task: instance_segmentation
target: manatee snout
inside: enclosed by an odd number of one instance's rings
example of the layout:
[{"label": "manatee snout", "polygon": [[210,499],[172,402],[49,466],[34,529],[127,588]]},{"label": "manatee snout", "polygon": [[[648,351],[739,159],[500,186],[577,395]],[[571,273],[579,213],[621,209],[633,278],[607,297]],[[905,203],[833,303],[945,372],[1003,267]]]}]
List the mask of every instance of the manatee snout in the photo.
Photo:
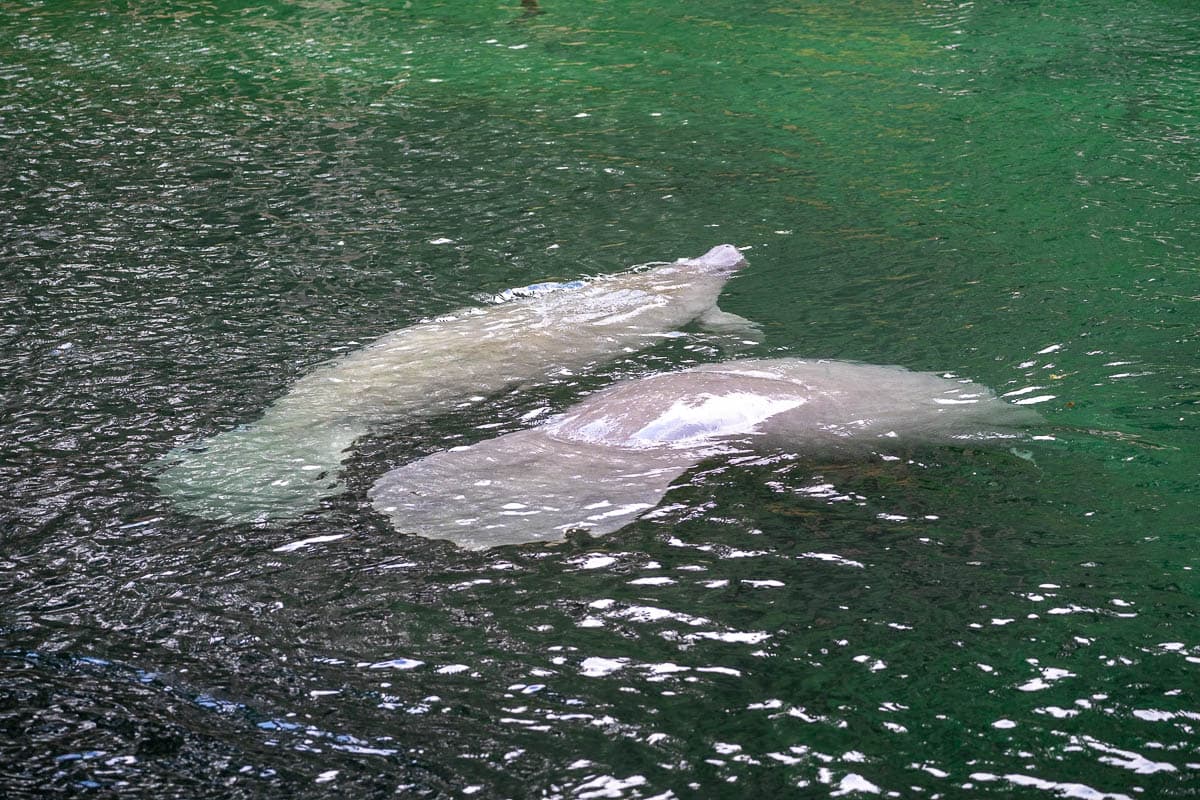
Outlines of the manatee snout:
[{"label": "manatee snout", "polygon": [[741,252],[735,246],[728,244],[722,244],[713,248],[698,258],[684,260],[707,268],[716,273],[733,272],[744,267],[747,263]]}]

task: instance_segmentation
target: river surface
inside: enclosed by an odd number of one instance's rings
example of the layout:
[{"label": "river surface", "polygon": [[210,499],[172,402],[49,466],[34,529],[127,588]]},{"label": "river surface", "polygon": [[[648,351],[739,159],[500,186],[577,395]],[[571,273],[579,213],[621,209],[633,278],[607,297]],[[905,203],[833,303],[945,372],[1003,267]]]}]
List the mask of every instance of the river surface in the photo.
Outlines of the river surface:
[{"label": "river surface", "polygon": [[[514,2],[340,0],[4,2],[0,7],[0,788],[4,797],[537,797],[588,798],[898,797],[1165,798],[1200,794],[1200,602],[1197,489],[1200,479],[1200,8],[1185,0],[665,2],[542,0],[540,12]],[[1040,403],[1045,436],[1016,448],[912,447],[864,461],[706,462],[684,475],[656,514],[605,537],[475,552],[395,531],[367,502],[366,491],[383,471],[428,453],[527,427],[531,413],[559,410],[615,380],[726,357],[722,344],[701,331],[587,370],[378,431],[359,443],[348,465],[348,490],[298,522],[232,525],[179,514],[156,490],[151,466],[173,448],[250,421],[312,368],[383,334],[518,285],[612,273],[637,263],[696,255],[723,241],[742,247],[751,265],[727,285],[721,307],[761,323],[765,341],[742,354],[832,358],[952,373]]]}]

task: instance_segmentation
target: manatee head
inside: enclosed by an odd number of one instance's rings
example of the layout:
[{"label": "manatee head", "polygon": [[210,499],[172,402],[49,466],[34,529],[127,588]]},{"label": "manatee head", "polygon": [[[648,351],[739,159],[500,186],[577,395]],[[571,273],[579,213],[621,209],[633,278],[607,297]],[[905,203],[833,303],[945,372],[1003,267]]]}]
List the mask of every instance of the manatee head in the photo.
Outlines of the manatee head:
[{"label": "manatee head", "polygon": [[735,246],[728,244],[723,244],[715,247],[699,257],[679,259],[677,263],[700,267],[705,270],[717,274],[725,274],[734,272],[746,266],[747,262],[740,251]]}]

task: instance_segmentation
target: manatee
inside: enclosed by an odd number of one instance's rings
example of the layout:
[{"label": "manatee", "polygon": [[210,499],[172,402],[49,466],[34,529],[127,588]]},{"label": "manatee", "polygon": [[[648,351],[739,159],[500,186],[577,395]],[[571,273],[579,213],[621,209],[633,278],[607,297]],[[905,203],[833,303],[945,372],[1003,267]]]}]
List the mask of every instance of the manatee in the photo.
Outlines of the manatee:
[{"label": "manatee", "polygon": [[625,381],[597,393],[540,426],[432,455],[389,471],[375,482],[368,497],[397,530],[452,542],[467,549],[556,540],[577,527],[598,535],[616,530],[657,505],[672,482],[692,466],[707,458],[746,452],[788,452],[804,456],[864,457],[904,442],[945,443],[1010,439],[1040,418],[1033,410],[1004,403],[979,384],[896,367],[791,358],[737,360]]},{"label": "manatee", "polygon": [[447,410],[468,397],[493,394],[511,386],[542,381],[565,370],[577,370],[650,345],[669,332],[694,322],[710,329],[743,336],[755,336],[756,326],[715,306],[726,280],[747,264],[737,247],[720,244],[700,257],[637,267],[625,272],[581,282],[536,284],[497,298],[506,301],[462,310],[387,334],[357,351],[323,365],[298,381],[255,422],[176,449],[156,469],[157,486],[181,511],[214,519],[248,521],[294,518],[341,490],[341,465],[354,441],[378,425]]}]

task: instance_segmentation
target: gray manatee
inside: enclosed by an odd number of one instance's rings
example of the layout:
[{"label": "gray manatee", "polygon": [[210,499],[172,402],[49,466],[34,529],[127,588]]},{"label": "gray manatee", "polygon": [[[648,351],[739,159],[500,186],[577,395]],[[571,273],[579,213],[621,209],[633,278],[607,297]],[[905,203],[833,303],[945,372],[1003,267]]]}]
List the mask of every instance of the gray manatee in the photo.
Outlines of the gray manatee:
[{"label": "gray manatee", "polygon": [[1019,429],[1041,419],[1033,410],[1004,403],[979,384],[896,367],[779,358],[737,360],[626,381],[597,393],[540,426],[426,457],[385,473],[369,492],[370,501],[399,530],[450,541],[469,549],[560,539],[569,529],[584,528],[596,535],[613,531],[657,505],[672,482],[693,465],[709,457],[740,452],[781,450],[802,455],[866,456],[902,441],[939,443],[1013,438]]},{"label": "gray manatee", "polygon": [[447,409],[471,396],[492,394],[513,385],[544,380],[564,370],[575,370],[651,345],[664,334],[693,322],[726,332],[752,336],[757,329],[748,320],[720,311],[715,304],[725,282],[747,263],[735,247],[721,244],[700,257],[639,268],[545,292],[546,284],[502,303],[462,310],[388,334],[350,354],[322,366],[298,381],[255,422],[172,451],[157,468],[157,486],[182,511],[210,518],[241,521],[294,517],[339,491],[341,464],[353,442],[376,425]]}]

